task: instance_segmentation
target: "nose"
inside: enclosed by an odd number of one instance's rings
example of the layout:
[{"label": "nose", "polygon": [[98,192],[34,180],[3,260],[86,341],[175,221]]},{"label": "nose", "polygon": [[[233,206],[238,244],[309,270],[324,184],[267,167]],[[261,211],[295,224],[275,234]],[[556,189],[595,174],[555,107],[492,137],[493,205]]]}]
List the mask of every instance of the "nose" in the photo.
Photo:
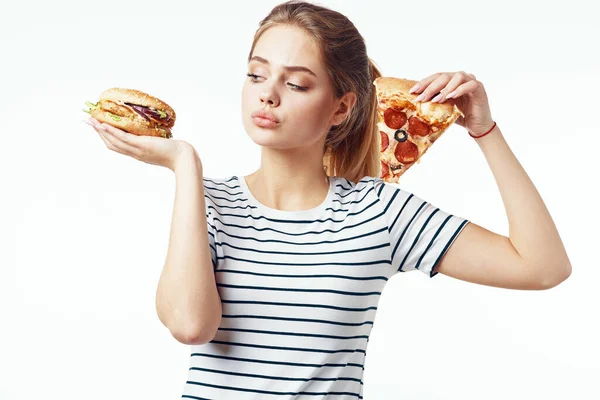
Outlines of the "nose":
[{"label": "nose", "polygon": [[267,103],[272,106],[274,107],[278,106],[279,102],[279,98],[275,92],[272,88],[269,87],[267,88],[261,92],[260,97],[261,103]]}]

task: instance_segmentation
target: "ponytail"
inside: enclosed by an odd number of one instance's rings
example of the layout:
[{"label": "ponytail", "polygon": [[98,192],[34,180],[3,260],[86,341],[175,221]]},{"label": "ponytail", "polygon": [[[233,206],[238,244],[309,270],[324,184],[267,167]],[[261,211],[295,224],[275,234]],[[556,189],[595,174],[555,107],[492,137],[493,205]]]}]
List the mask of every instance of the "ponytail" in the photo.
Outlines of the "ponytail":
[{"label": "ponytail", "polygon": [[378,109],[375,88],[372,82],[383,74],[369,57],[369,75],[370,88],[368,96],[361,96],[358,92],[357,102],[345,122],[337,126],[332,127],[327,136],[325,144],[325,151],[323,159],[326,175],[343,177],[352,182],[357,182],[366,176],[379,177],[381,172],[380,151],[380,138],[378,126]]}]

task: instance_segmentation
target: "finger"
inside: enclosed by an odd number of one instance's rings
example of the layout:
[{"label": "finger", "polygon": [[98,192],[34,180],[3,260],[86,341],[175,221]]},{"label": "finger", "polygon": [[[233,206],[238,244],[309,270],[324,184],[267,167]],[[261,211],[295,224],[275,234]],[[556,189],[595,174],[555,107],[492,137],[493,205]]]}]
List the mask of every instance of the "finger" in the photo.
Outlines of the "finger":
[{"label": "finger", "polygon": [[157,140],[166,140],[165,138],[152,136],[138,135],[120,129],[108,124],[102,124],[107,130],[117,138],[123,142],[128,144],[136,148],[141,152],[149,146],[155,145]]},{"label": "finger", "polygon": [[464,83],[472,79],[469,75],[461,71],[454,74],[450,80],[443,89],[440,90],[440,94],[433,98],[430,102],[439,102],[441,103],[448,98],[447,95],[452,93],[457,88]]},{"label": "finger", "polygon": [[96,128],[95,129],[96,131],[100,137],[103,142],[105,143],[106,147],[110,149],[110,150],[117,151],[117,150],[110,141],[108,141],[104,135],[104,130]]},{"label": "finger", "polygon": [[446,95],[444,100],[446,99],[453,98],[457,98],[466,94],[474,92],[477,88],[477,81],[473,79],[461,84],[457,88],[447,95]]},{"label": "finger", "polygon": [[135,158],[139,158],[141,154],[140,149],[133,146],[120,140],[109,132],[103,125],[95,128],[109,149]]},{"label": "finger", "polygon": [[138,136],[134,134],[124,131],[107,123],[103,123],[98,126],[102,126],[105,130],[122,142],[131,145],[129,146],[137,147],[136,139]]},{"label": "finger", "polygon": [[437,94],[447,85],[453,75],[445,73],[441,74],[424,88],[422,92],[415,100],[416,101],[426,102],[427,101]]},{"label": "finger", "polygon": [[409,91],[409,93],[420,93],[432,82],[439,77],[443,73],[436,73],[425,78],[416,83]]},{"label": "finger", "polygon": [[89,121],[81,120],[85,123],[93,127],[99,135],[109,149],[125,154],[124,151],[133,151],[133,148],[127,148],[124,143],[119,144],[119,141],[114,138],[110,134],[106,129],[106,124],[102,125],[99,121],[91,117],[87,120]]},{"label": "finger", "polygon": [[100,137],[109,149],[114,150],[116,150],[112,144],[112,143],[107,140],[104,135],[105,130],[100,128],[99,121],[98,123],[96,119],[90,118],[88,121],[82,120],[85,123],[93,127],[95,131],[99,134]]}]

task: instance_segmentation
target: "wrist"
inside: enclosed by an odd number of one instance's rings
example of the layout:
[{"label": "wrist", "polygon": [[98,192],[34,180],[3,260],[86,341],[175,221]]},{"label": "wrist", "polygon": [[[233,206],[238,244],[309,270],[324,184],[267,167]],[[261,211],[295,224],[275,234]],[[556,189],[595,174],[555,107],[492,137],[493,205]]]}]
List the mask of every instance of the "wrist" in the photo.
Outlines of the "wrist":
[{"label": "wrist", "polygon": [[478,139],[487,135],[497,128],[497,126],[496,122],[492,120],[489,124],[485,125],[490,127],[490,128],[484,131],[480,132],[476,132],[474,133],[470,131],[468,131],[468,133],[472,138],[477,139]]},{"label": "wrist", "polygon": [[489,134],[485,135],[484,137],[472,139],[477,143],[481,149],[493,148],[500,142],[506,141],[499,126],[497,124]]},{"label": "wrist", "polygon": [[189,168],[195,168],[200,171],[202,171],[202,164],[199,156],[192,145],[188,144],[183,144],[181,149],[173,164],[172,171],[177,174],[179,172],[185,170],[189,170]]}]

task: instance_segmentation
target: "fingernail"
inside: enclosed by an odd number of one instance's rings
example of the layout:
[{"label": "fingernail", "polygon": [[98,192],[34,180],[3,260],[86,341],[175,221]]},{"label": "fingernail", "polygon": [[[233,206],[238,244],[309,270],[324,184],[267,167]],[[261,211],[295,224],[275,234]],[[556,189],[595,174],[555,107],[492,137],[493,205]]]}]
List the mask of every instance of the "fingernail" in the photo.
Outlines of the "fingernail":
[{"label": "fingernail", "polygon": [[425,93],[421,93],[418,97],[416,97],[414,101],[422,101],[425,97]]},{"label": "fingernail", "polygon": [[91,126],[95,126],[93,124],[88,121],[84,120],[81,121]]},{"label": "fingernail", "polygon": [[446,96],[447,100],[449,98],[453,98],[456,93],[456,90],[452,92]]},{"label": "fingernail", "polygon": [[443,98],[443,94],[439,93],[441,94],[439,94],[432,99],[431,102],[436,103],[442,99]]},{"label": "fingernail", "polygon": [[409,91],[409,93],[412,93],[419,90],[420,89],[420,85],[419,84],[415,84]]}]

